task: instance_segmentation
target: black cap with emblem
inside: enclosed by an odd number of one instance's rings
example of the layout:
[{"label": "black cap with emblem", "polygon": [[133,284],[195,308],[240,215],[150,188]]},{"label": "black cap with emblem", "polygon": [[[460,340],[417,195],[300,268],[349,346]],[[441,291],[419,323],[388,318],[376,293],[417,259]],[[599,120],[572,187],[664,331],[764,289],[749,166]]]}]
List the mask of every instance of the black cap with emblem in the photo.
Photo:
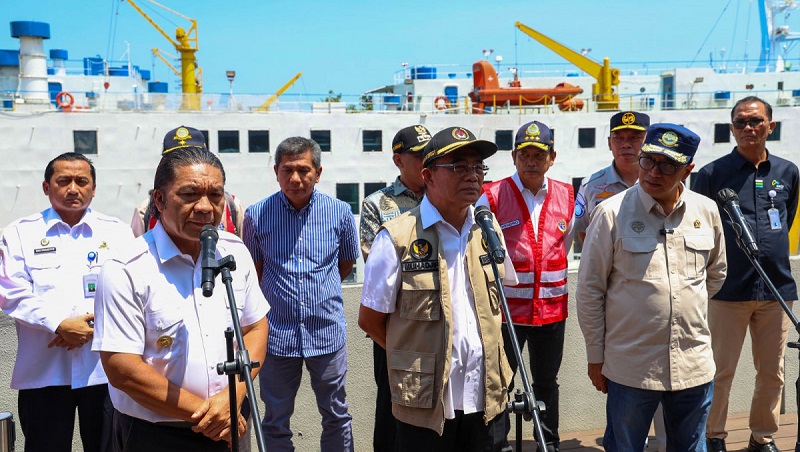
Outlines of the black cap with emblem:
[{"label": "black cap with emblem", "polygon": [[431,139],[431,134],[425,126],[421,125],[413,125],[415,126],[406,127],[397,132],[392,142],[392,149],[395,154],[409,152],[420,152]]},{"label": "black cap with emblem", "polygon": [[163,141],[162,154],[163,155],[177,149],[187,147],[195,147],[204,149],[207,149],[206,141],[204,136],[201,131],[190,127],[181,126],[168,132],[165,136]]},{"label": "black cap with emblem", "polygon": [[629,129],[643,131],[647,131],[650,125],[650,119],[648,115],[634,111],[625,111],[623,112],[619,112],[612,116],[610,120],[610,131],[612,132],[623,129]]},{"label": "black cap with emblem", "polygon": [[425,147],[423,151],[423,166],[427,167],[436,159],[460,149],[467,147],[478,151],[483,160],[495,154],[498,148],[495,143],[485,140],[478,139],[467,129],[460,127],[449,127],[435,134]]}]

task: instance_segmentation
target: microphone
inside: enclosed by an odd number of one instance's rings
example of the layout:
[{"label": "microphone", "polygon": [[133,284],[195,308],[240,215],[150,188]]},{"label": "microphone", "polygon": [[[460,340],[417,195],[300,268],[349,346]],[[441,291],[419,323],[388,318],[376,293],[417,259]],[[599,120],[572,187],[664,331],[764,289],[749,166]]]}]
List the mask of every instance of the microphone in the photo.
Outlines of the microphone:
[{"label": "microphone", "polygon": [[731,219],[733,228],[736,233],[745,252],[753,256],[759,255],[759,250],[749,225],[740,208],[738,195],[731,188],[724,188],[717,193],[716,199],[718,203],[728,215]]},{"label": "microphone", "polygon": [[210,225],[205,225],[200,232],[201,250],[201,256],[202,275],[201,286],[204,297],[212,297],[215,284],[215,270],[217,269],[216,252],[216,245],[219,237],[216,228]]},{"label": "microphone", "polygon": [[501,246],[498,233],[494,228],[493,220],[493,216],[489,208],[485,206],[478,206],[475,210],[474,214],[475,222],[480,226],[487,244],[489,253],[495,263],[500,264],[504,262],[505,258],[505,251]]}]

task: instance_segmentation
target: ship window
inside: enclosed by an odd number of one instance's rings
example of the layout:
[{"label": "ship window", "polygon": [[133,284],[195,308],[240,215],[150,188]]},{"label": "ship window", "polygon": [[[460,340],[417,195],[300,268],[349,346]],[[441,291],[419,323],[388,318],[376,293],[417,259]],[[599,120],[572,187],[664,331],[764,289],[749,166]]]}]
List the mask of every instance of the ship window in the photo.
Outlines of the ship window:
[{"label": "ship window", "polygon": [[729,143],[731,138],[730,130],[728,123],[718,123],[714,125],[714,143]]},{"label": "ship window", "polygon": [[776,122],[775,128],[773,130],[767,137],[767,141],[780,141],[781,137],[781,122]]},{"label": "ship window", "polygon": [[249,152],[252,153],[256,153],[269,152],[269,130],[248,130]]},{"label": "ship window", "polygon": [[580,148],[596,148],[596,128],[579,128],[578,133],[578,144]]},{"label": "ship window", "polygon": [[310,138],[316,142],[320,147],[322,152],[331,152],[331,134],[330,130],[310,130]]},{"label": "ship window", "polygon": [[364,195],[365,197],[382,189],[388,185],[383,182],[364,182]]},{"label": "ship window", "polygon": [[336,183],[336,198],[349,204],[353,214],[359,214],[359,196],[358,189],[359,187],[357,183]]},{"label": "ship window", "polygon": [[89,131],[73,130],[74,146],[74,152],[82,154],[98,154],[97,139],[97,131],[93,130]]},{"label": "ship window", "polygon": [[201,130],[201,132],[203,135],[206,143],[207,149],[211,149],[211,144],[209,132],[208,130]]},{"label": "ship window", "polygon": [[240,152],[239,143],[239,130],[218,130],[219,148],[218,153],[236,153]]},{"label": "ship window", "polygon": [[382,152],[382,130],[363,130],[362,134],[363,148],[363,152]]},{"label": "ship window", "polygon": [[496,130],[495,135],[495,144],[498,146],[498,150],[504,151],[513,150],[513,130]]}]

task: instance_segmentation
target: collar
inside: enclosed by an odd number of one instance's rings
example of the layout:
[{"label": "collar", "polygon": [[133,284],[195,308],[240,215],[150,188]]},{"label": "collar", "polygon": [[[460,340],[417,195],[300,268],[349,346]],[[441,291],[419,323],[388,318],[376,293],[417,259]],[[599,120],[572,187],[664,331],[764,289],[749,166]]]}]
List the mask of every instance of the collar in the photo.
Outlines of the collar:
[{"label": "collar", "polygon": [[393,184],[392,183],[394,197],[395,196],[397,196],[407,191],[412,194],[411,190],[406,187],[401,181],[399,176],[397,176],[397,177]]},{"label": "collar", "polygon": [[[751,167],[751,168],[755,166],[740,153],[738,151],[738,145],[732,151],[734,163],[736,168],[739,169],[743,168],[747,166]],[[763,164],[771,165],[770,156],[771,155],[768,149],[765,149],[767,156],[764,162],[760,163]]]},{"label": "collar", "polygon": [[157,221],[155,226],[149,231],[158,254],[158,258],[162,264],[175,257],[183,255],[183,254],[177,247],[168,235],[159,220]]},{"label": "collar", "polygon": [[[423,229],[427,229],[432,226],[440,222],[454,229],[456,228],[445,221],[438,210],[429,200],[427,196],[424,196],[420,204],[420,215]],[[470,205],[465,222],[462,228],[462,231],[471,229],[474,223],[474,206]]]},{"label": "collar", "polygon": [[[515,171],[511,177],[518,189],[521,193],[527,190],[527,191],[533,195],[538,195],[532,192],[523,185],[519,176],[518,172]],[[542,186],[539,191],[546,195],[548,189],[548,177],[544,175]]]},{"label": "collar", "polygon": [[[655,207],[658,203],[653,197],[644,191],[640,184],[637,183],[634,187],[639,193],[639,197],[644,207],[647,212],[651,212]],[[673,212],[677,211],[683,204],[683,195],[686,191],[686,188],[682,181],[680,188],[680,194],[677,202]]]},{"label": "collar", "polygon": [[[58,213],[51,207],[42,212],[42,216],[46,226],[46,230],[50,231],[62,224],[70,229],[69,225],[65,223]],[[74,227],[78,227],[82,225],[92,231],[91,224],[95,216],[91,209],[92,208],[87,208],[80,220]]]},{"label": "collar", "polygon": [[291,211],[298,212],[305,210],[311,206],[312,206],[319,192],[314,187],[310,198],[308,204],[298,211],[289,201],[285,194],[281,191],[278,192],[279,198],[286,209]]}]

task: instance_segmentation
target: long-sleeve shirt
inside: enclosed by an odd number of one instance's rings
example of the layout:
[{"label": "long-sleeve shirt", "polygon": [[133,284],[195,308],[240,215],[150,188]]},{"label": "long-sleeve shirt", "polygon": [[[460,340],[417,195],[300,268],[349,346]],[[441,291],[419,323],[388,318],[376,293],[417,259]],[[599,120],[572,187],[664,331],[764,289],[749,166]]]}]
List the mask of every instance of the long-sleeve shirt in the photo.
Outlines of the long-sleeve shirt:
[{"label": "long-sleeve shirt", "polygon": [[685,188],[674,210],[667,216],[655,200],[637,185],[597,206],[588,229],[581,261],[576,295],[578,319],[585,339],[588,363],[603,363],[603,375],[619,384],[643,389],[672,391],[694,387],[712,381],[715,370],[707,317],[708,300],[724,283],[726,272],[726,257],[721,220],[714,202]]}]

